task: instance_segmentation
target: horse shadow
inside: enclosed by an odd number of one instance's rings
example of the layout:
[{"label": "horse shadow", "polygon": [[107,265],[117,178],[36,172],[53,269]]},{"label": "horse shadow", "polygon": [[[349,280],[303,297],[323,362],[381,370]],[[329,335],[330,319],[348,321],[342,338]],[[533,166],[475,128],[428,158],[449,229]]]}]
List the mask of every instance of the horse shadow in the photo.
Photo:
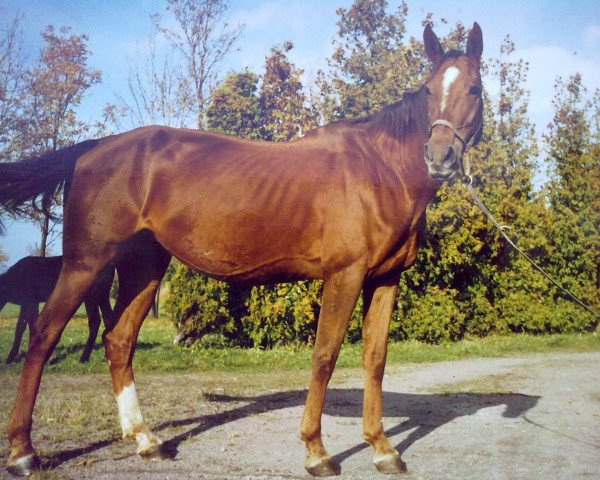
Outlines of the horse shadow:
[{"label": "horse shadow", "polygon": [[[493,394],[475,393],[463,393],[421,394],[390,392],[383,392],[382,399],[383,417],[400,417],[399,423],[387,429],[386,434],[389,438],[407,431],[412,431],[395,448],[402,454],[416,442],[446,424],[458,418],[475,414],[482,409],[504,405],[503,417],[510,418],[523,417],[528,411],[536,406],[541,397],[512,393]],[[258,414],[305,405],[307,390],[299,391],[287,391],[255,396],[237,396],[213,394],[206,394],[204,398],[210,402],[237,405],[216,413],[172,420],[152,426],[157,433],[168,428],[188,427],[184,431],[165,441],[162,446],[163,457],[174,458],[181,443],[211,429]],[[336,417],[362,418],[363,389],[334,389],[329,389],[324,413]],[[65,462],[108,446],[120,440],[116,437],[76,449],[58,452],[45,462],[44,468],[54,468]],[[366,442],[361,442],[333,456],[332,460],[338,464],[369,446]]]}]

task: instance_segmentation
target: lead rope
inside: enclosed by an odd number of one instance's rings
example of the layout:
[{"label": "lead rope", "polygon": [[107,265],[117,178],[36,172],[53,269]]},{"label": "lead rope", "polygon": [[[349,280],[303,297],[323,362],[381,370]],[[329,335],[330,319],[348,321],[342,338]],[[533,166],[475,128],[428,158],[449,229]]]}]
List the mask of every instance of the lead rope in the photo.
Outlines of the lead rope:
[{"label": "lead rope", "polygon": [[[463,161],[462,165],[463,173],[463,184],[473,199],[475,203],[479,208],[488,218],[510,245],[530,263],[531,265],[569,297],[586,310],[598,318],[600,318],[600,314],[595,311],[573,294],[567,290],[553,278],[542,269],[535,261],[515,244],[515,243],[504,231],[505,227],[501,225],[497,222],[492,214],[479,197],[472,185],[473,181],[470,175],[470,167],[469,163]],[[596,329],[597,321],[592,330]]]}]

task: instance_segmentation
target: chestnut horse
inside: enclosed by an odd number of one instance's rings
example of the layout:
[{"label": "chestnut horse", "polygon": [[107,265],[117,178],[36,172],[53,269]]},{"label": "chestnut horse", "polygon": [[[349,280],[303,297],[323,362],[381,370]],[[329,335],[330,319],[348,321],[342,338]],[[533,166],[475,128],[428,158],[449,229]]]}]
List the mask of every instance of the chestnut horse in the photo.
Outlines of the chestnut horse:
[{"label": "chestnut horse", "polygon": [[0,171],[0,204],[14,211],[19,203],[54,195],[62,183],[70,190],[64,211],[63,264],[58,283],[35,324],[8,429],[11,451],[7,466],[12,473],[26,474],[40,466],[30,438],[32,414],[43,368],[71,314],[101,270],[109,263],[115,263],[120,281],[114,327],[103,336],[124,437],[133,437],[143,458],[159,458],[166,453],[159,438],[146,426],[138,402],[131,365],[138,332],[172,255],[189,266],[218,279],[249,284],[323,278],[322,301],[312,361],[312,373],[300,430],[307,452],[305,467],[312,475],[325,476],[340,473],[321,441],[321,418],[326,391],[351,314],[362,289],[364,302],[363,342],[365,375],[363,429],[365,439],[373,446],[375,467],[386,474],[405,471],[403,461],[383,433],[381,395],[389,326],[401,272],[413,264],[425,225],[425,209],[444,180],[460,176],[464,150],[479,139],[482,121],[480,62],[482,50],[482,31],[475,23],[467,40],[466,53],[445,51],[429,26],[424,31],[425,51],[433,67],[423,86],[375,114],[318,128],[299,140],[287,143],[254,142],[196,130],[147,127],[73,147],[38,159],[3,165]]},{"label": "chestnut horse", "polygon": [[[11,350],[5,362],[10,363],[15,360],[19,352],[22,336],[27,326],[32,324],[38,314],[39,303],[46,302],[54,288],[58,279],[62,263],[62,256],[48,257],[29,256],[21,259],[0,276],[0,311],[8,302],[19,305],[20,310],[15,331],[15,336]],[[88,362],[95,343],[101,322],[100,312],[107,327],[112,312],[109,297],[114,275],[114,268],[110,267],[103,270],[83,299],[88,319],[89,334],[79,361],[83,363]]]}]

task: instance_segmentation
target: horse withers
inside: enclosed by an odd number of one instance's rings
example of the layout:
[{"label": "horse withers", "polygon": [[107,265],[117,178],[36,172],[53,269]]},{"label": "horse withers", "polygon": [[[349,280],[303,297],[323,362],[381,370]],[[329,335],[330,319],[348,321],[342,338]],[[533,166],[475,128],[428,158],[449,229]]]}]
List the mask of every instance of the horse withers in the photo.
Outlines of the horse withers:
[{"label": "horse withers", "polygon": [[215,278],[247,285],[304,279],[323,279],[322,301],[312,361],[312,374],[299,434],[307,448],[305,467],[314,476],[334,475],[340,471],[322,445],[321,420],[326,391],[351,314],[361,291],[364,305],[363,338],[365,377],[363,427],[364,438],[374,447],[374,464],[381,473],[405,472],[404,463],[383,432],[381,396],[389,327],[401,272],[413,265],[425,226],[425,209],[444,181],[460,176],[463,152],[480,138],[482,119],[480,60],[482,49],[482,31],[475,23],[468,37],[466,53],[444,50],[429,26],[424,31],[425,51],[433,66],[422,87],[368,117],[337,122],[312,131],[302,139],[287,143],[255,142],[196,130],[148,127],[81,144],[38,158],[0,166],[0,205],[12,212],[22,203],[42,197],[42,206],[63,185],[69,190],[64,212],[63,267],[55,288],[33,328],[14,407],[8,425],[10,448],[8,471],[26,475],[40,466],[31,439],[32,414],[44,364],[58,341],[72,311],[106,265],[116,264],[120,286],[114,314],[116,322],[103,337],[123,434],[137,441],[139,454],[146,458],[159,458],[168,453],[157,436],[146,426],[138,402],[131,363],[138,333],[171,257]]},{"label": "horse withers", "polygon": [[[57,282],[62,264],[62,256],[47,257],[29,256],[19,260],[4,273],[0,275],[0,311],[8,303],[19,305],[19,313],[12,347],[6,359],[6,364],[15,361],[18,355],[23,334],[26,328],[34,322],[38,315],[39,304],[47,301]],[[100,311],[106,327],[112,311],[109,298],[114,275],[114,267],[104,269],[84,297],[83,301],[88,319],[88,337],[79,361],[83,363],[88,362],[95,343],[101,322]]]}]

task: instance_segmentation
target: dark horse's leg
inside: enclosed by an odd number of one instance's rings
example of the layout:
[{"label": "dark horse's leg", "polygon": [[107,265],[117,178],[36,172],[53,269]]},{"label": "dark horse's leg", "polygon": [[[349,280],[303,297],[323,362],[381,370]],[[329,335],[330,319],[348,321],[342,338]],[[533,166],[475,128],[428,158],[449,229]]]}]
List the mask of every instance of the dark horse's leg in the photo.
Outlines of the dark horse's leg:
[{"label": "dark horse's leg", "polygon": [[312,375],[301,425],[301,437],[307,448],[307,457],[305,461],[305,467],[309,473],[315,476],[329,476],[339,474],[339,466],[333,464],[322,442],[321,433],[321,418],[327,385],[331,377],[347,327],[350,317],[361,290],[364,277],[364,268],[355,265],[327,276],[323,284],[322,304],[318,324],[316,341],[312,357]]},{"label": "dark horse's leg", "polygon": [[406,472],[406,467],[397,451],[390,444],[384,433],[382,423],[382,384],[387,354],[388,337],[390,322],[398,291],[398,277],[394,276],[386,282],[374,283],[366,283],[363,293],[363,362],[365,373],[365,381],[363,411],[363,432],[365,440],[373,446],[375,453],[373,461],[379,473],[390,474]]},{"label": "dark horse's leg", "polygon": [[7,464],[8,472],[19,475],[28,475],[39,467],[39,462],[31,441],[32,415],[43,369],[76,307],[80,304],[84,295],[103,266],[101,257],[98,255],[72,261],[65,257],[57,285],[37,320],[30,325],[30,333],[29,348],[26,356],[13,410],[8,425],[8,435],[11,451]]},{"label": "dark horse's leg", "polygon": [[137,247],[137,251],[118,261],[117,268],[119,279],[119,291],[115,308],[113,313],[116,323],[104,336],[105,352],[108,361],[118,408],[120,421],[124,438],[134,438],[138,444],[138,453],[145,458],[160,458],[162,454],[161,440],[149,430],[144,421],[138,402],[133,374],[132,363],[135,346],[139,330],[151,306],[154,296],[170,260],[170,255],[156,243],[152,243]]},{"label": "dark horse's leg", "polygon": [[15,334],[12,347],[6,359],[6,363],[12,363],[17,357],[19,352],[23,334],[28,325],[31,325],[35,319],[38,313],[38,304],[35,302],[25,302],[20,306],[20,311],[15,330]]},{"label": "dark horse's leg", "polygon": [[101,321],[98,304],[95,301],[87,300],[84,302],[88,321],[88,338],[84,347],[80,360],[81,363],[86,363],[89,359],[94,347]]}]

